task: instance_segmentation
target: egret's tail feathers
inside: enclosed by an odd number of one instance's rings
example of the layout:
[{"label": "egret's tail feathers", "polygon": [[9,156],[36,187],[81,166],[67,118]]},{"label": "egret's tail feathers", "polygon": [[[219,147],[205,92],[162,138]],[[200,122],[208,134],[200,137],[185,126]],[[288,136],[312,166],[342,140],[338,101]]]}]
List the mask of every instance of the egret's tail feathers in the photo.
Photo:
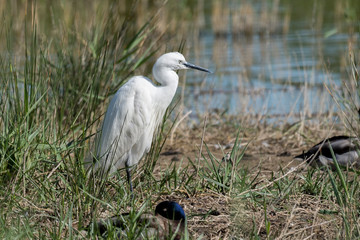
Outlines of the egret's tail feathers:
[{"label": "egret's tail feathers", "polygon": [[110,169],[106,166],[103,166],[103,165],[99,159],[91,154],[86,158],[85,157],[84,166],[88,177],[96,175],[97,177],[106,178],[112,174]]}]

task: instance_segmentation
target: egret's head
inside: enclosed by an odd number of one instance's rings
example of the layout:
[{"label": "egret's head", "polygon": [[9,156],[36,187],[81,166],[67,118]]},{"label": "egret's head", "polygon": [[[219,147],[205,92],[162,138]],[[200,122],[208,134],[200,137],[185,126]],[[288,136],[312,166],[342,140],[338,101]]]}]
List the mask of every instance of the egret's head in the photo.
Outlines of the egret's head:
[{"label": "egret's head", "polygon": [[203,68],[187,62],[182,54],[178,52],[171,52],[165,54],[158,58],[156,65],[159,67],[166,67],[171,69],[175,71],[177,70],[184,69],[195,69],[206,72],[211,73],[208,69]]},{"label": "egret's head", "polygon": [[185,221],[186,218],[185,213],[181,206],[178,203],[170,201],[163,201],[156,206],[155,213],[158,214],[159,214],[165,218],[172,220],[181,221],[179,220]]}]

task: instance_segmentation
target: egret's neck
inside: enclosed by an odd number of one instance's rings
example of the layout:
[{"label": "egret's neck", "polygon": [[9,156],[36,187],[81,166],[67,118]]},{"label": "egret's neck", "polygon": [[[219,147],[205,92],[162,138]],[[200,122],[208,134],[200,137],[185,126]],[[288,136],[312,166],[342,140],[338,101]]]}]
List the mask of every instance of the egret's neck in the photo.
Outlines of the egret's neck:
[{"label": "egret's neck", "polygon": [[158,95],[166,106],[167,107],[171,102],[176,92],[176,91],[178,84],[178,80],[179,78],[175,71],[171,70],[170,68],[160,67],[159,67],[155,65],[153,68],[153,75],[156,81],[160,83],[162,85],[158,87],[159,93],[159,95]]}]

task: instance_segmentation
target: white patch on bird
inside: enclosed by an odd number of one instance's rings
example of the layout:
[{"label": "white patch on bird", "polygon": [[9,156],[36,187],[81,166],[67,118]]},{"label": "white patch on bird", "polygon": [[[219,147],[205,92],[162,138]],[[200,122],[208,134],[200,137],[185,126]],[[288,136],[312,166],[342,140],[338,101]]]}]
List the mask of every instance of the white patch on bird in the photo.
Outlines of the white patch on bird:
[{"label": "white patch on bird", "polygon": [[[187,63],[183,55],[177,52],[173,52],[165,54],[158,58],[153,67],[153,75],[159,86],[154,84],[147,78],[143,76],[135,76],[130,79],[122,86],[118,90],[110,102],[105,115],[101,132],[97,138],[94,156],[96,156],[97,161],[91,168],[95,171],[100,170],[110,175],[121,168],[130,167],[137,164],[143,156],[150,150],[154,134],[162,122],[166,110],[170,104],[176,92],[178,85],[178,76],[175,70],[186,69],[195,69],[207,72],[211,72],[209,70]],[[131,175],[128,169],[128,177]]]}]

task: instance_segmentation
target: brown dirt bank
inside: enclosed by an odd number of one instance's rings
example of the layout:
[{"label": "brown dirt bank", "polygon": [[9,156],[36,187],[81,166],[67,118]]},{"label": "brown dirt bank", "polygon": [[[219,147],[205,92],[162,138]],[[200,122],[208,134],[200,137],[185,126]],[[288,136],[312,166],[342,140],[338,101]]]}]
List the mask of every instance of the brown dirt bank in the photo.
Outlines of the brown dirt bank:
[{"label": "brown dirt bank", "polygon": [[[161,169],[173,162],[181,162],[185,166],[190,158],[194,163],[199,157],[199,150],[205,151],[203,143],[206,143],[213,155],[220,159],[232,149],[238,131],[240,131],[241,146],[247,146],[244,157],[241,161],[241,167],[248,169],[250,175],[257,176],[257,182],[253,185],[259,187],[275,183],[277,178],[281,178],[284,174],[293,179],[298,178],[300,172],[306,172],[308,167],[291,158],[326,137],[344,133],[344,129],[341,125],[323,124],[308,122],[300,122],[292,125],[272,126],[258,124],[254,125],[245,121],[240,124],[232,119],[220,122],[218,118],[214,121],[207,121],[205,128],[203,123],[190,129],[183,126],[176,129],[174,135],[167,140],[161,154],[158,165]],[[320,209],[334,209],[334,203],[322,200],[314,196],[295,193],[288,198],[275,201],[267,207],[267,216],[263,207],[257,205],[252,201],[238,197],[243,194],[234,192],[228,196],[212,192],[204,192],[190,196],[179,191],[161,198],[176,200],[182,204],[188,215],[193,216],[189,218],[189,227],[191,235],[195,237],[202,236],[206,239],[238,239],[240,235],[246,239],[251,235],[252,227],[256,225],[258,236],[266,237],[265,219],[271,223],[270,234],[281,239],[303,239],[307,237],[315,239],[333,238],[336,234],[337,215],[331,217],[319,214]],[[208,214],[205,220],[195,215],[199,213]],[[203,164],[201,157],[199,163]]]}]

